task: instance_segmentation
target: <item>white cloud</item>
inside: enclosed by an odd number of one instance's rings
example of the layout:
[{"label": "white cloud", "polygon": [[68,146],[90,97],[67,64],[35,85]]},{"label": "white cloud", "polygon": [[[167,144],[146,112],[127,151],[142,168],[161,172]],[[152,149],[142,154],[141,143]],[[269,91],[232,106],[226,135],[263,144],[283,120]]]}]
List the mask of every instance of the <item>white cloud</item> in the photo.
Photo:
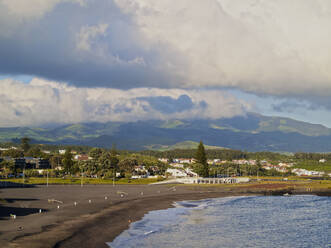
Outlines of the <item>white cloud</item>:
[{"label": "white cloud", "polygon": [[[186,0],[140,0],[96,0],[90,1],[60,0],[0,0],[0,72],[10,74],[28,74],[70,83],[83,87],[135,88],[139,87],[170,88],[228,87],[259,94],[304,98],[308,96],[314,101],[320,98],[327,99],[331,94],[331,31],[331,4],[329,0]],[[22,22],[14,28],[12,24],[23,18],[31,21]],[[71,3],[85,3],[83,6]]]},{"label": "white cloud", "polygon": [[37,19],[43,17],[46,13],[51,11],[56,5],[60,3],[67,2],[80,3],[78,4],[83,5],[85,4],[85,0],[0,0],[0,5],[2,5],[6,7],[10,15],[14,15],[16,18],[21,19],[30,19],[28,18]]},{"label": "white cloud", "polygon": [[[70,3],[79,4],[80,7],[86,6],[86,0],[0,0],[0,37],[6,38],[14,35],[18,33],[27,33],[29,29],[39,25],[39,21],[48,13],[52,12],[56,6],[62,3]],[[38,37],[41,36],[39,32]]]},{"label": "white cloud", "polygon": [[186,76],[185,87],[216,86],[235,87],[251,92],[277,95],[288,94],[299,95],[306,94],[331,95],[331,56],[329,52],[331,36],[330,28],[331,24],[331,3],[326,0],[278,0],[274,1],[264,0],[259,1],[255,0],[206,0],[196,1],[188,0],[174,1],[134,0],[116,0],[117,4],[127,13],[132,15],[146,38],[150,42],[148,46],[161,42],[167,44],[188,61],[186,68],[179,68]]},{"label": "white cloud", "polygon": [[98,24],[100,25],[92,26],[85,26],[81,27],[80,31],[77,35],[77,43],[76,45],[77,49],[85,51],[90,51],[91,49],[91,44],[96,37],[99,36],[105,36],[106,31],[108,27],[108,24]]},{"label": "white cloud", "polygon": [[[51,123],[68,123],[87,122],[94,121],[98,122],[119,121],[129,121],[161,119],[180,119],[209,118],[214,119],[245,114],[246,110],[250,110],[250,104],[238,101],[236,98],[221,91],[201,90],[166,89],[148,88],[137,88],[128,90],[124,90],[105,88],[78,88],[61,83],[35,78],[28,84],[10,79],[6,79],[0,80],[0,126],[34,126]],[[189,101],[188,108],[176,111],[164,112],[150,101],[152,99],[165,104],[165,106],[176,107],[176,102],[181,96],[185,96]]]}]

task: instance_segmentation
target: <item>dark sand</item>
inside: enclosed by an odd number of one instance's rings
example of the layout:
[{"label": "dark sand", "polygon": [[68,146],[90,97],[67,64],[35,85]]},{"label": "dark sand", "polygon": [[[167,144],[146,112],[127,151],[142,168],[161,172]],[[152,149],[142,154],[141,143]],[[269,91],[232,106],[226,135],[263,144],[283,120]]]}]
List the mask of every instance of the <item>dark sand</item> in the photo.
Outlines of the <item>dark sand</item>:
[{"label": "dark sand", "polygon": [[[109,247],[104,243],[111,241],[128,227],[130,223],[139,220],[149,211],[170,208],[175,201],[204,199],[208,198],[238,195],[252,195],[265,194],[266,192],[260,189],[254,190],[250,188],[229,187],[183,186],[157,185],[115,185],[86,185],[82,187],[78,185],[65,186],[59,185],[50,185],[49,187],[43,186],[38,186],[34,188],[22,188],[0,189],[0,247],[41,247],[45,248],[50,247]],[[56,199],[64,203],[50,203],[47,199]],[[15,220],[8,217],[10,213],[18,215]],[[38,213],[41,208],[43,213]],[[124,192],[121,197],[120,192]],[[73,202],[77,202],[76,207]]]}]

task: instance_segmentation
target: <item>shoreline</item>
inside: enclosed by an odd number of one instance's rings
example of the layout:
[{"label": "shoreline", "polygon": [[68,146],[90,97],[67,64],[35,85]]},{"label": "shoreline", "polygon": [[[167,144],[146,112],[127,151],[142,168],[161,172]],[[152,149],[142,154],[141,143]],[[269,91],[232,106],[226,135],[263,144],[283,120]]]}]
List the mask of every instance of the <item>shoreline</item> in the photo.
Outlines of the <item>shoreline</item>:
[{"label": "shoreline", "polygon": [[[100,203],[96,203],[92,212],[87,211],[91,204],[82,207],[82,212],[70,212],[71,206],[68,218],[54,217],[56,222],[49,225],[41,225],[42,229],[36,232],[22,234],[18,234],[8,241],[8,247],[24,247],[28,248],[43,247],[54,247],[58,248],[75,247],[109,247],[105,242],[112,242],[116,237],[129,228],[130,223],[135,222],[142,219],[146,213],[156,210],[166,209],[174,207],[174,202],[189,200],[196,200],[234,196],[269,195],[281,195],[288,192],[295,194],[309,194],[330,196],[330,190],[318,192],[307,192],[303,190],[295,190],[281,189],[277,190],[263,189],[256,189],[234,188],[203,187],[195,186],[190,187],[176,186],[176,192],[170,189],[171,186],[138,186],[132,185],[128,186],[117,186],[115,190],[129,191],[129,196],[123,200],[119,195],[117,200],[115,192],[111,192],[113,201],[109,204]],[[89,186],[85,192],[91,191],[92,194],[101,187]],[[51,210],[49,215],[57,215],[56,211]],[[142,190],[146,192],[144,196],[138,195]],[[29,221],[29,215],[21,219],[24,220]],[[114,188],[109,187],[104,187],[108,191]],[[75,190],[83,190],[76,187]],[[76,214],[73,218],[71,214]]]},{"label": "shoreline", "polygon": [[[212,193],[198,193],[181,195],[177,195],[172,198],[162,200],[156,205],[149,207],[147,205],[150,199],[143,199],[144,203],[143,205],[144,209],[136,209],[136,212],[127,219],[131,221],[126,223],[124,218],[123,223],[117,223],[118,227],[114,229],[117,231],[110,234],[98,235],[98,240],[86,243],[82,243],[81,241],[86,238],[87,232],[80,232],[86,228],[81,229],[68,239],[60,241],[53,248],[61,248],[80,247],[85,248],[96,246],[94,247],[110,248],[106,243],[111,242],[117,237],[130,228],[130,224],[139,221],[148,213],[152,211],[162,210],[171,208],[175,208],[174,203],[184,201],[207,200],[205,199],[239,196],[272,196],[261,193],[220,193],[214,192]],[[100,221],[96,220],[93,224],[86,227],[88,231],[92,231],[92,234],[99,229],[103,230],[104,227],[109,227],[107,224],[107,220]],[[109,214],[111,215],[105,215],[108,217],[112,217],[117,212]],[[109,231],[115,231],[110,226]],[[302,193],[292,195],[303,195]],[[125,202],[130,206],[130,202]],[[317,195],[315,194],[305,194],[308,195]],[[120,211],[128,210],[129,209],[124,209]],[[134,208],[138,207],[136,205],[135,204]]]},{"label": "shoreline", "polygon": [[[105,242],[111,242],[125,230],[129,229],[130,224],[140,220],[148,213],[152,211],[174,208],[174,203],[177,202],[189,200],[200,200],[204,199],[225,197],[234,196],[239,196],[250,195],[248,194],[240,194],[208,193],[206,194],[195,193],[191,194],[177,195],[164,199],[157,197],[148,198],[130,201],[120,204],[123,209],[117,210],[112,210],[101,217],[107,217],[104,219],[95,218],[93,222],[86,225],[81,229],[77,230],[69,239],[59,241],[53,248],[86,247],[109,247]],[[102,235],[97,231],[102,230],[107,227],[109,233]],[[88,233],[99,233],[97,240],[94,240],[93,235],[91,237]],[[123,217],[123,212],[127,213],[127,218]],[[116,227],[109,226],[112,223],[116,223]],[[249,194],[253,196],[258,194]],[[153,205],[149,205],[152,201]],[[88,240],[86,244],[86,236]],[[81,242],[84,238],[84,243]]]}]

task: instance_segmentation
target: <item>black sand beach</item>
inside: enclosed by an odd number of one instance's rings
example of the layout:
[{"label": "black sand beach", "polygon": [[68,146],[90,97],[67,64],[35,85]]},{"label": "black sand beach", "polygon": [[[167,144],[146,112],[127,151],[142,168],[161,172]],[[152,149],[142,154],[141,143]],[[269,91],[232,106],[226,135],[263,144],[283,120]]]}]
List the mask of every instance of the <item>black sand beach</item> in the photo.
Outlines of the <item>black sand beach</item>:
[{"label": "black sand beach", "polygon": [[[268,193],[263,189],[220,187],[192,186],[154,185],[113,185],[86,185],[82,187],[78,185],[50,185],[49,187],[43,186],[37,186],[33,188],[13,188],[0,190],[0,241],[1,247],[44,247],[108,247],[105,243],[111,241],[124,230],[128,228],[129,224],[140,219],[149,211],[168,208],[176,201],[191,200],[238,195],[262,195]],[[16,214],[16,219],[10,218],[8,214]],[[306,193],[298,191],[293,193]]]}]

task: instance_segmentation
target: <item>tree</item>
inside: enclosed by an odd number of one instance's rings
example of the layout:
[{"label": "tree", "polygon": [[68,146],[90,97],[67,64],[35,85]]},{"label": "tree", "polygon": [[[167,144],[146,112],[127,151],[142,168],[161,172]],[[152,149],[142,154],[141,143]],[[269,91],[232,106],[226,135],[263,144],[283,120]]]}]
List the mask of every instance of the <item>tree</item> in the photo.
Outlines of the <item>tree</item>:
[{"label": "tree", "polygon": [[39,158],[43,157],[43,154],[38,146],[35,146],[31,148],[27,151],[25,151],[25,155],[28,156],[32,157]]},{"label": "tree", "polygon": [[71,150],[69,149],[67,149],[64,155],[63,161],[62,161],[64,168],[65,172],[69,173],[73,173],[74,166],[74,162],[72,157]]},{"label": "tree", "polygon": [[98,161],[100,165],[100,169],[106,171],[111,169],[112,167],[111,161],[112,157],[110,153],[108,152],[103,153],[99,158]]},{"label": "tree", "polygon": [[6,177],[8,177],[8,174],[17,172],[15,170],[14,162],[13,161],[9,161],[3,160],[0,164],[0,168],[2,172],[2,174]]},{"label": "tree", "polygon": [[129,172],[131,173],[134,169],[134,167],[138,165],[138,163],[137,159],[133,158],[124,158],[124,159],[120,161],[118,165],[120,170],[125,172]]},{"label": "tree", "polygon": [[97,175],[98,169],[97,161],[93,160],[88,160],[90,161],[80,161],[79,160],[78,165],[80,172],[85,174],[89,176],[93,176]]},{"label": "tree", "polygon": [[196,174],[197,172],[199,176],[204,177],[208,177],[209,175],[209,166],[207,162],[207,159],[205,149],[202,141],[200,141],[198,148],[196,152],[195,159],[196,159],[197,169],[198,167]]},{"label": "tree", "polygon": [[111,155],[113,156],[117,156],[118,152],[117,151],[116,146],[117,145],[113,144],[111,150]]},{"label": "tree", "polygon": [[204,176],[205,174],[205,165],[204,165],[200,163],[195,163],[193,167],[193,171],[199,175],[199,176],[206,177]]},{"label": "tree", "polygon": [[8,168],[10,172],[11,173],[15,175],[17,175],[17,174],[19,171],[20,170],[16,163],[14,161],[10,161],[6,164],[5,168]]},{"label": "tree", "polygon": [[103,149],[99,148],[92,148],[89,152],[89,156],[93,158],[94,160],[98,160],[104,152]]},{"label": "tree", "polygon": [[25,153],[26,152],[30,149],[30,144],[29,144],[31,140],[29,140],[31,139],[27,137],[23,137],[21,140],[21,147]]},{"label": "tree", "polygon": [[117,157],[114,152],[105,152],[99,157],[98,161],[99,165],[99,173],[104,176],[106,175],[110,176],[109,175],[115,174],[118,169],[118,165],[119,161]]},{"label": "tree", "polygon": [[51,168],[54,169],[57,167],[62,166],[62,156],[60,155],[54,155],[52,156],[51,156],[50,160]]},{"label": "tree", "polygon": [[195,160],[196,158],[196,163],[199,163],[205,165],[203,164],[207,164],[207,159],[205,149],[202,141],[201,140],[198,146],[198,150],[196,151]]},{"label": "tree", "polygon": [[13,158],[19,158],[24,157],[24,155],[22,151],[17,149],[10,149],[6,151],[3,151],[2,156],[6,157],[7,156]]}]

